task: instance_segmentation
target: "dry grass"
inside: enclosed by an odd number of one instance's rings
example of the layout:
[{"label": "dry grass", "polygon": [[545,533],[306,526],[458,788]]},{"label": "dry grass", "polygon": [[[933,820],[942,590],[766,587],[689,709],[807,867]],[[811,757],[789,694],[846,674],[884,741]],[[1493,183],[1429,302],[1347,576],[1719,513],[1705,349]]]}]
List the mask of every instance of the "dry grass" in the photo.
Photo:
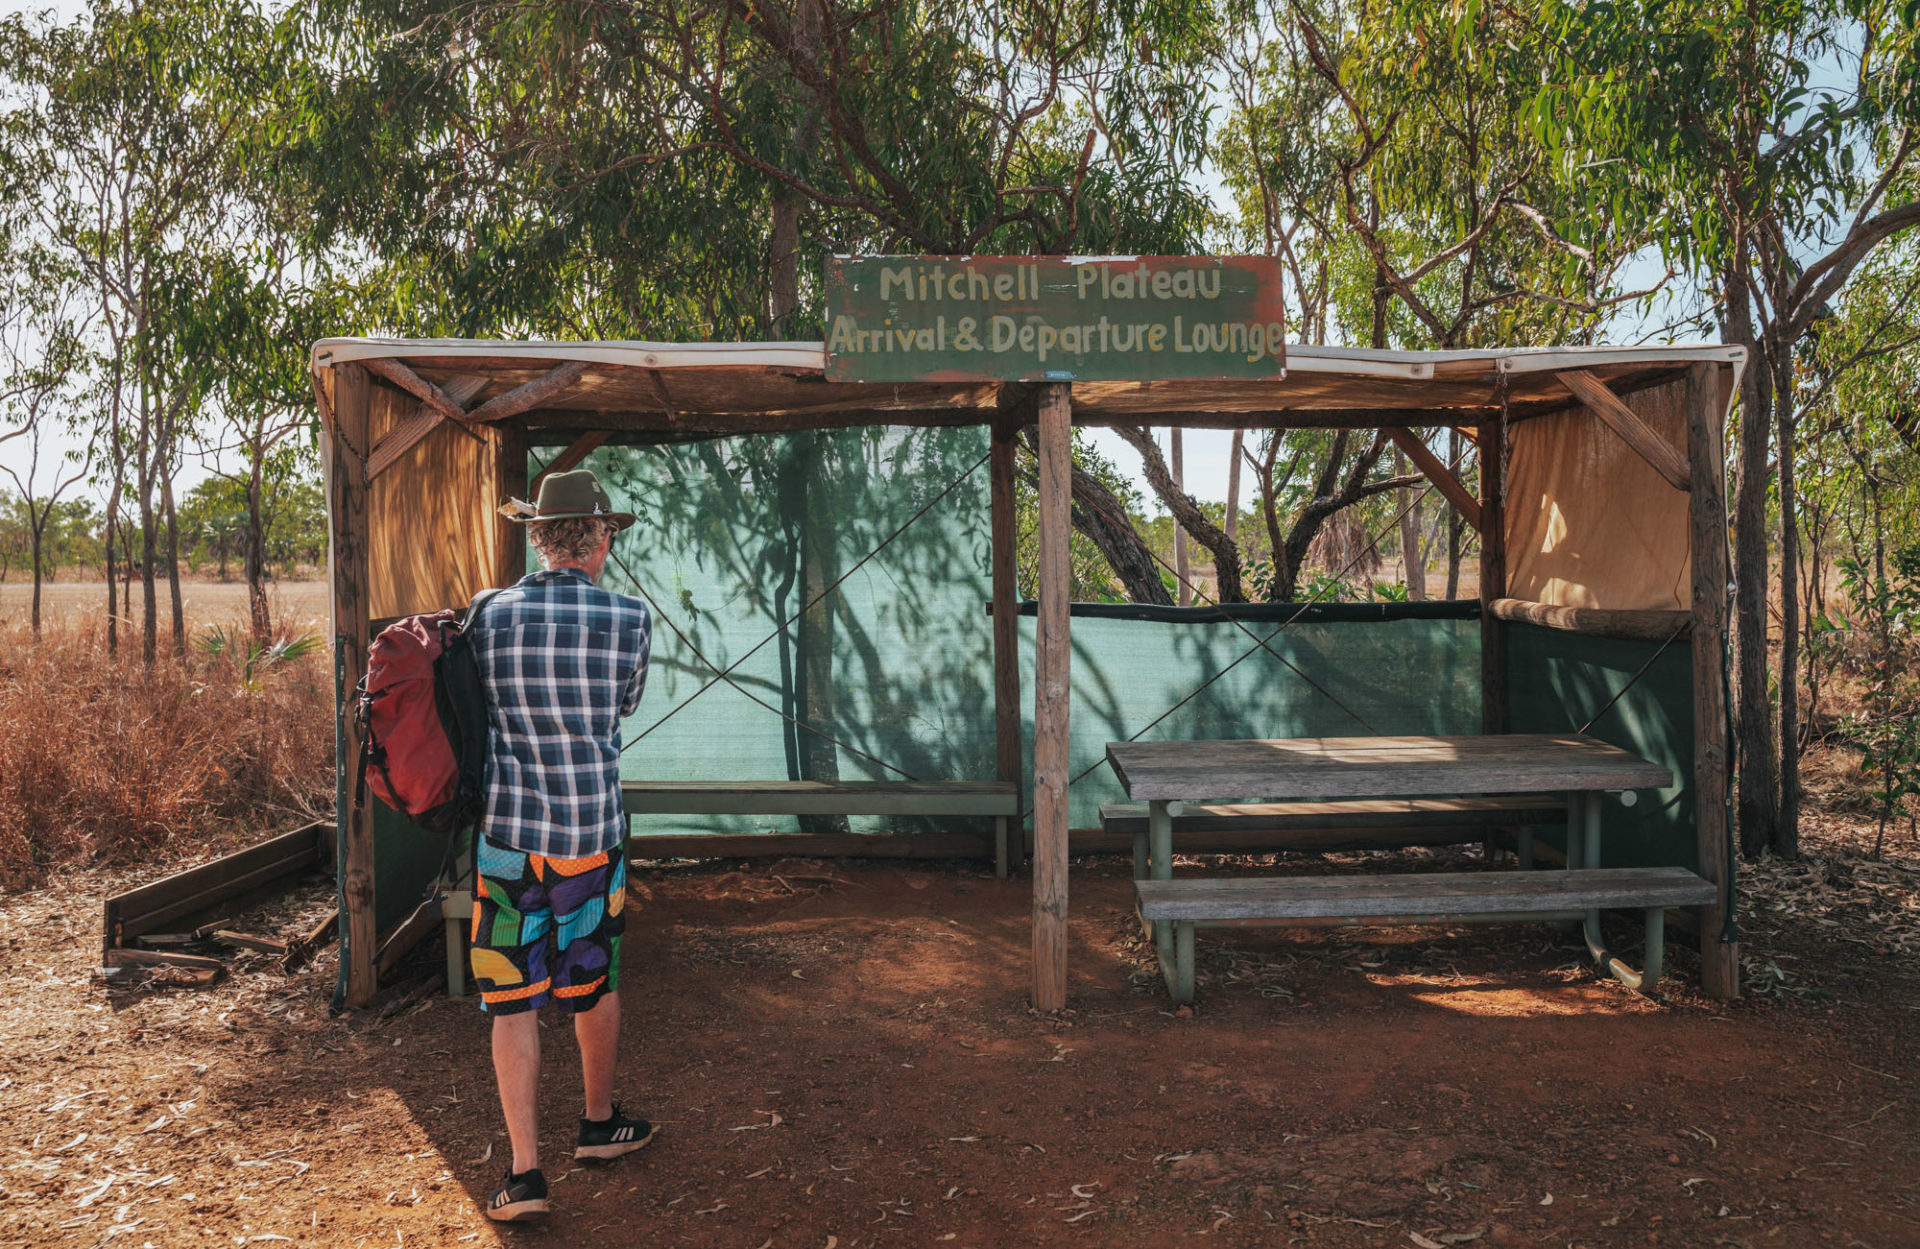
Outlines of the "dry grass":
[{"label": "dry grass", "polygon": [[0,625],[0,888],[18,888],[40,882],[51,865],[73,860],[112,862],[205,850],[233,840],[255,840],[268,829],[324,811],[331,802],[333,783],[332,683],[325,648],[243,684],[237,664],[191,652],[184,660],[165,655],[150,673],[142,668],[136,645],[110,657],[98,623],[61,622],[36,642],[25,628]]}]

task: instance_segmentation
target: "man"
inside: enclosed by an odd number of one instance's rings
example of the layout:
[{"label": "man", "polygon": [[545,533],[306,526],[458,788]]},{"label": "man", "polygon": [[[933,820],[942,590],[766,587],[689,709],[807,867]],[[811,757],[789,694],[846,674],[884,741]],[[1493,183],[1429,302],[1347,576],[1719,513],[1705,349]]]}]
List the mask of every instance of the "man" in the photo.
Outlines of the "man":
[{"label": "man", "polygon": [[476,847],[477,879],[470,965],[485,1009],[492,1017],[492,1057],[513,1153],[505,1182],[488,1203],[487,1217],[501,1222],[542,1218],[548,1213],[548,1191],[538,1158],[539,1009],[551,1001],[571,1014],[582,1063],[585,1104],[573,1157],[603,1161],[637,1150],[652,1140],[653,1128],[645,1119],[627,1118],[611,1100],[619,1027],[618,981],[625,886],[624,821],[619,783],[620,722],[641,700],[650,653],[650,615],[643,602],[596,587],[616,532],[635,522],[632,513],[616,512],[591,470],[545,477],[535,505],[513,500],[499,510],[526,525],[543,567],[487,600],[475,625],[475,648],[489,703],[487,794]]}]

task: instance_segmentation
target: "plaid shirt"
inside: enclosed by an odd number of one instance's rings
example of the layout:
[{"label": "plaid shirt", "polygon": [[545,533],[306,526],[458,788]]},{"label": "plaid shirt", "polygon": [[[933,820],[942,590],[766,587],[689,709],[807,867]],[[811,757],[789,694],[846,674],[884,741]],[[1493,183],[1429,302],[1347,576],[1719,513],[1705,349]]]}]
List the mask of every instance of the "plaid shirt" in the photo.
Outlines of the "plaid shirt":
[{"label": "plaid shirt", "polygon": [[651,617],[643,601],[597,588],[583,572],[565,568],[532,573],[486,602],[476,626],[476,653],[488,697],[490,734],[486,803],[481,829],[491,839],[512,848],[556,858],[580,858],[611,850],[621,844],[626,830],[620,788],[621,718],[634,713],[643,691],[650,653]]}]

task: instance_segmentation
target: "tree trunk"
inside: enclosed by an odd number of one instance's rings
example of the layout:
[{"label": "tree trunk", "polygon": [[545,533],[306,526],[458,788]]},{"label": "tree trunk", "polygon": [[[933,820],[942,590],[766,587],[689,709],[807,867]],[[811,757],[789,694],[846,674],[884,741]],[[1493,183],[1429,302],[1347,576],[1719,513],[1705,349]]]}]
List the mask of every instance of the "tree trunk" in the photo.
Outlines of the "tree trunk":
[{"label": "tree trunk", "polygon": [[[1410,486],[1409,493],[1413,494],[1413,501],[1403,509],[1399,522],[1399,529],[1404,579],[1409,601],[1422,601],[1426,600],[1425,570],[1420,541],[1420,507],[1418,494]],[[1395,458],[1395,475],[1406,475],[1407,462],[1403,453],[1396,449]]]},{"label": "tree trunk", "polygon": [[[839,782],[838,747],[823,734],[838,735],[834,654],[835,629],[832,596],[820,597],[838,576],[834,537],[838,529],[826,488],[831,476],[825,454],[833,433],[817,431],[799,436],[809,442],[798,467],[804,508],[800,536],[800,590],[803,607],[796,638],[800,718],[819,732],[804,733],[798,744],[803,764],[803,779],[831,784]],[[799,823],[802,833],[844,834],[849,831],[845,815],[803,816]]]},{"label": "tree trunk", "polygon": [[[1446,510],[1447,536],[1447,568],[1446,599],[1452,601],[1459,597],[1463,528],[1463,520],[1458,510],[1450,507]],[[1451,467],[1458,468],[1462,457],[1461,437],[1457,429],[1450,429],[1448,462]]]},{"label": "tree trunk", "polygon": [[1779,681],[1780,697],[1779,748],[1780,752],[1779,809],[1771,843],[1774,852],[1784,858],[1798,858],[1799,770],[1799,584],[1797,562],[1799,540],[1794,462],[1796,411],[1791,359],[1783,349],[1775,361],[1772,398],[1775,412],[1780,516],[1782,650]]},{"label": "tree trunk", "polygon": [[1753,333],[1751,307],[1741,262],[1736,261],[1727,279],[1725,295],[1729,337],[1748,348],[1750,362],[1741,379],[1741,408],[1734,524],[1736,684],[1736,737],[1738,752],[1738,818],[1742,853],[1755,857],[1771,844],[1778,819],[1778,793],[1770,694],[1768,689],[1767,620],[1769,579],[1767,497],[1772,405],[1771,369]]},{"label": "tree trunk", "polygon": [[1244,429],[1234,429],[1232,433],[1224,531],[1229,542],[1237,542],[1237,535],[1240,501],[1241,463],[1244,452]]},{"label": "tree trunk", "polygon": [[[1182,606],[1191,605],[1194,597],[1185,532],[1176,514],[1172,531],[1173,558],[1176,581],[1176,602]],[[1182,430],[1177,426],[1170,428],[1171,482],[1174,492],[1184,494],[1184,463]]]},{"label": "tree trunk", "polygon": [[[1074,528],[1088,538],[1099,549],[1132,602],[1157,605],[1173,605],[1154,559],[1118,498],[1103,483],[1076,463],[1071,470],[1071,521]],[[1032,466],[1037,457],[1033,426],[1021,429],[1020,436],[1027,458],[1022,472],[1029,484],[1038,484]]]},{"label": "tree trunk", "polygon": [[45,519],[32,524],[32,504],[29,499],[28,504],[31,529],[32,588],[31,609],[31,632],[37,640],[42,634],[42,560]]},{"label": "tree trunk", "polygon": [[1180,489],[1150,432],[1143,427],[1119,425],[1113,430],[1141,454],[1143,472],[1151,488],[1173,515],[1175,522],[1211,551],[1215,558],[1217,582],[1217,602],[1245,602],[1239,552],[1236,544],[1202,512],[1193,498]]},{"label": "tree trunk", "polygon": [[265,536],[262,515],[262,479],[264,468],[264,449],[257,438],[254,449],[247,488],[248,528],[244,562],[248,593],[251,629],[256,640],[265,645],[271,636],[271,622],[264,584]]},{"label": "tree trunk", "polygon": [[116,596],[116,564],[117,518],[120,490],[120,474],[117,465],[109,496],[104,531],[104,550],[108,652],[110,656],[117,655],[118,639],[118,616]]},{"label": "tree trunk", "polygon": [[166,529],[166,568],[169,587],[173,649],[177,656],[184,658],[186,651],[186,640],[178,552],[178,524],[172,489],[172,471],[169,467],[162,479],[161,492]]},{"label": "tree trunk", "polygon": [[[791,321],[799,306],[798,278],[802,197],[783,182],[773,191],[769,241],[770,263],[768,311],[769,332],[776,338],[792,338],[796,331]],[[817,61],[821,21],[820,0],[797,0],[792,29],[795,56],[810,63]],[[818,110],[806,105],[792,131],[788,166],[804,165],[815,145],[818,126]]]}]

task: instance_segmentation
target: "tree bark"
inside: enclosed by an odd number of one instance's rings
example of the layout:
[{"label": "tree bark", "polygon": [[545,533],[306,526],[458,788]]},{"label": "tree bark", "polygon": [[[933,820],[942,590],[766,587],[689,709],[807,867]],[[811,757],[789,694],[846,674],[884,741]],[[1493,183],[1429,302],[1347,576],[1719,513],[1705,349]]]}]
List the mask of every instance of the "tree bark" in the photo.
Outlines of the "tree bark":
[{"label": "tree bark", "polygon": [[[1458,599],[1462,551],[1463,521],[1458,509],[1449,508],[1446,515],[1447,531],[1447,570],[1446,599],[1452,601]],[[1450,429],[1448,463],[1457,468],[1462,458],[1461,437],[1457,429]]]},{"label": "tree bark", "polygon": [[1796,415],[1791,359],[1784,350],[1775,357],[1772,400],[1775,408],[1780,516],[1782,650],[1780,663],[1779,782],[1779,811],[1770,844],[1775,853],[1785,858],[1798,858],[1799,770],[1800,750],[1798,704],[1799,654],[1799,585],[1797,563],[1799,540],[1794,459]]},{"label": "tree bark", "polygon": [[1155,493],[1170,510],[1177,526],[1181,526],[1215,556],[1219,602],[1245,602],[1240,557],[1236,544],[1201,511],[1196,501],[1179,487],[1151,435],[1144,427],[1114,426],[1114,431],[1141,454],[1144,476]]},{"label": "tree bark", "polygon": [[[1189,556],[1184,528],[1176,515],[1172,531],[1172,549],[1176,582],[1176,603],[1181,606],[1191,605],[1194,597]],[[1184,495],[1184,462],[1182,430],[1177,426],[1170,428],[1171,483],[1174,493]]]},{"label": "tree bark", "polygon": [[[1099,479],[1076,463],[1071,471],[1071,524],[1100,550],[1132,602],[1166,606],[1173,602],[1160,576],[1157,564],[1118,498]],[[1028,425],[1019,433],[1029,457],[1023,473],[1030,484],[1038,484],[1032,468],[1037,456],[1034,427]]]},{"label": "tree bark", "polygon": [[172,468],[163,469],[161,497],[166,529],[166,560],[170,599],[172,636],[173,646],[176,655],[184,658],[186,651],[186,637],[179,566],[177,517],[172,488]]},{"label": "tree bark", "polygon": [[[1420,510],[1419,497],[1416,493],[1412,502],[1403,509],[1399,522],[1399,529],[1404,579],[1409,601],[1425,601],[1426,595],[1424,563],[1420,547]],[[1407,463],[1404,453],[1396,449],[1395,458],[1395,475],[1406,475]]]},{"label": "tree bark", "polygon": [[1752,312],[1743,259],[1730,264],[1725,291],[1728,336],[1749,349],[1749,360],[1740,384],[1740,428],[1734,520],[1734,554],[1736,677],[1737,804],[1740,842],[1743,854],[1756,857],[1772,843],[1779,810],[1771,699],[1768,688],[1767,615],[1769,589],[1767,495],[1772,406],[1772,370],[1753,331]]},{"label": "tree bark", "polygon": [[1351,431],[1341,430],[1336,435],[1334,444],[1315,481],[1314,495],[1303,507],[1290,528],[1283,544],[1275,550],[1275,583],[1271,598],[1275,601],[1290,601],[1297,593],[1298,575],[1308,549],[1328,518],[1365,496],[1419,482],[1419,477],[1395,477],[1371,483],[1366,480],[1385,448],[1385,438],[1377,434],[1368,448],[1357,456],[1343,480],[1340,470],[1345,463]]},{"label": "tree bark", "polygon": [[1224,533],[1229,541],[1237,541],[1237,533],[1240,501],[1241,463],[1244,452],[1244,429],[1236,429],[1232,432]]},{"label": "tree bark", "polygon": [[256,425],[256,436],[252,450],[247,490],[248,522],[247,545],[244,557],[244,568],[248,589],[250,623],[254,638],[264,646],[271,635],[270,613],[264,586],[265,540],[262,512],[263,508],[264,438]]},{"label": "tree bark", "polygon": [[[769,331],[777,338],[794,336],[792,321],[799,306],[798,279],[802,196],[795,188],[780,182],[773,191],[769,240],[770,263],[768,313]],[[798,0],[795,6],[792,33],[794,55],[810,63],[817,62],[821,21],[821,0]],[[804,165],[817,140],[818,114],[809,102],[804,108],[791,133],[790,165]]]}]

